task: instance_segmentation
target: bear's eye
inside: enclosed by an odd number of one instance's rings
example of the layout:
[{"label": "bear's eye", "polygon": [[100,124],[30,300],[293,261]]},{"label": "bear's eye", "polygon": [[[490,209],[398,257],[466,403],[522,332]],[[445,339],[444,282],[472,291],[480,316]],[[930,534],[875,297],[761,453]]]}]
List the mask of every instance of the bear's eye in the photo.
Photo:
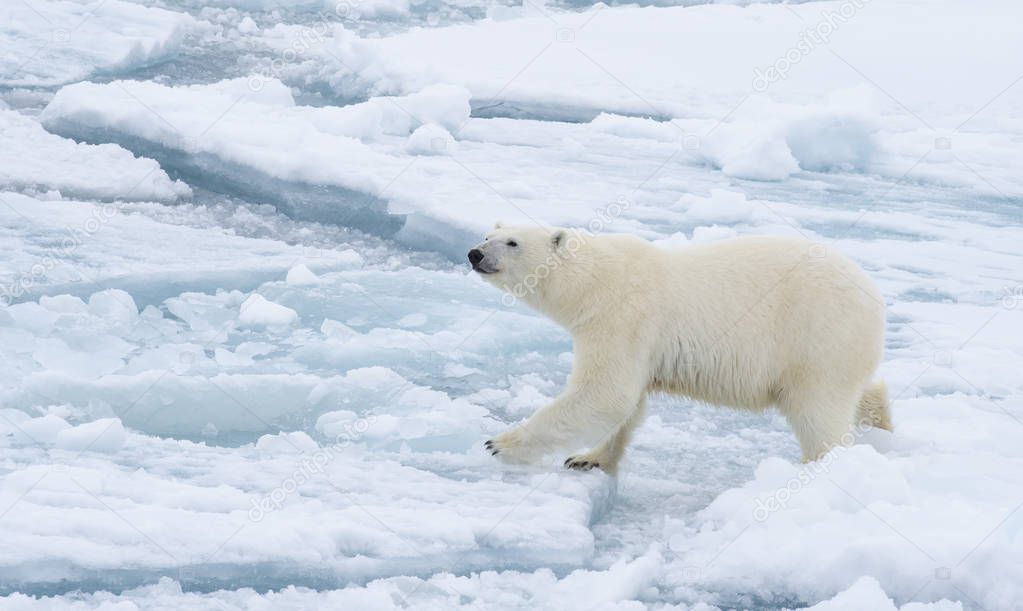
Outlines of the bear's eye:
[{"label": "bear's eye", "polygon": [[513,240],[510,240],[506,242],[507,245],[511,247],[516,247],[518,246],[517,242]]}]

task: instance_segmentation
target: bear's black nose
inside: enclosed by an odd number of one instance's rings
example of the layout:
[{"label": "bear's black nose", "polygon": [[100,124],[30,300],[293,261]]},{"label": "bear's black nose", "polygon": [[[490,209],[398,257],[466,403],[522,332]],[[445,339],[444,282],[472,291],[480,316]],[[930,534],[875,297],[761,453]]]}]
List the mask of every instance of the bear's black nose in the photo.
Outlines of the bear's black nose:
[{"label": "bear's black nose", "polygon": [[484,255],[479,249],[473,249],[468,252],[468,258],[473,267],[477,266],[482,259],[483,261]]}]

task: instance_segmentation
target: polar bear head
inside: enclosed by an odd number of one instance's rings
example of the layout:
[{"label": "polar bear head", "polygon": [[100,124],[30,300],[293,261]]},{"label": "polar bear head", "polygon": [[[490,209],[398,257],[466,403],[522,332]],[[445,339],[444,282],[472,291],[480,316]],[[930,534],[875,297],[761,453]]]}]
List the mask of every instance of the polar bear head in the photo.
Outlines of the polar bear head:
[{"label": "polar bear head", "polygon": [[468,259],[473,268],[481,277],[514,297],[541,309],[545,309],[542,303],[550,285],[558,280],[573,262],[583,243],[583,234],[569,229],[544,227],[537,225],[505,226],[498,224],[485,238],[468,252]]}]

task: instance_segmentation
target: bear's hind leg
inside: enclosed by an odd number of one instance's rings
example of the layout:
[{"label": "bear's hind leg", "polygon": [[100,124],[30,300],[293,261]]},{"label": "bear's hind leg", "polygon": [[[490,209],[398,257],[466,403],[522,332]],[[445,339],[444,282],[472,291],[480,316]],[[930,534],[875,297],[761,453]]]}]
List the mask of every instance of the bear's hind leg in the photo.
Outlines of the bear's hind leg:
[{"label": "bear's hind leg", "polygon": [[852,439],[849,434],[854,423],[860,392],[818,392],[802,393],[796,392],[786,393],[779,402],[779,408],[791,426],[800,444],[804,462],[816,461],[834,447],[851,443]]},{"label": "bear's hind leg", "polygon": [[585,454],[571,456],[563,462],[567,468],[585,471],[595,468],[599,468],[611,475],[615,475],[620,461],[636,427],[641,423],[645,415],[646,399],[642,397],[636,409],[615,432],[610,435],[598,446]]},{"label": "bear's hind leg", "polygon": [[893,431],[890,408],[890,401],[888,397],[887,388],[883,381],[875,381],[865,389],[858,403],[857,416],[858,424],[871,426],[889,431]]}]

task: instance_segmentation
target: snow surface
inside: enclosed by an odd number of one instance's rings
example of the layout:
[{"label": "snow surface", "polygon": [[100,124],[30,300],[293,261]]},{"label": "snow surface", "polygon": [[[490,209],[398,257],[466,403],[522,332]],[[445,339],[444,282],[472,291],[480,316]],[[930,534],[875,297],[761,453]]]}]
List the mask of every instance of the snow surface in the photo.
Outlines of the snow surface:
[{"label": "snow surface", "polygon": [[[643,7],[563,2],[244,0],[30,0],[6,4],[0,34],[0,489],[0,608],[174,608],[491,608],[1011,610],[1023,599],[1023,270],[1020,159],[1023,107],[1018,4],[953,0]],[[557,460],[535,468],[507,468],[482,451],[482,440],[534,412],[559,392],[571,368],[571,343],[563,330],[500,295],[465,269],[463,254],[496,220],[575,225],[606,232],[634,232],[671,248],[752,233],[799,234],[854,257],[876,279],[888,304],[887,349],[881,371],[895,399],[895,433],[859,431],[855,444],[806,466],[783,418],[655,398],[618,477],[562,471]]]}]

